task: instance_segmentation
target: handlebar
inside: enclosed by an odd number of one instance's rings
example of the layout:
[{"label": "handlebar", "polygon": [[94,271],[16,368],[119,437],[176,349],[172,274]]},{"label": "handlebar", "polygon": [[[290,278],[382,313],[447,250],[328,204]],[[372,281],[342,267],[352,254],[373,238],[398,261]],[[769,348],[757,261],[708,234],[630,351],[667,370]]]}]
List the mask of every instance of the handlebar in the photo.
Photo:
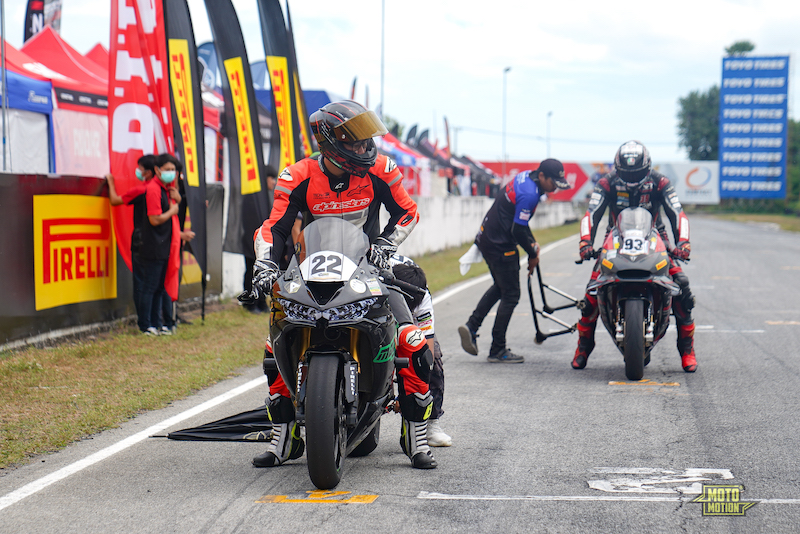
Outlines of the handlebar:
[{"label": "handlebar", "polygon": [[404,281],[397,279],[391,271],[387,270],[380,270],[380,276],[385,284],[395,287],[414,296],[422,297],[428,289],[422,288]]},{"label": "handlebar", "polygon": [[[601,254],[601,249],[594,249],[588,258],[585,260],[582,258],[578,260],[575,260],[575,264],[581,265],[584,261],[588,261],[593,259],[597,259]],[[689,258],[685,259],[681,258],[674,253],[674,248],[672,249],[667,249],[667,252],[672,259],[678,262],[683,262],[687,263],[691,260]]]}]

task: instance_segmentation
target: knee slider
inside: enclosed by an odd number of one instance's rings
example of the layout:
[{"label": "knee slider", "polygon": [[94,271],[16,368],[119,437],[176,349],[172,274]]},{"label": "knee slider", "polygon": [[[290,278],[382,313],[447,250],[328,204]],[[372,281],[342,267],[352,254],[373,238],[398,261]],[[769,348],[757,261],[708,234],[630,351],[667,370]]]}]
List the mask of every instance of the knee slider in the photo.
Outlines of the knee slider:
[{"label": "knee slider", "polygon": [[408,395],[402,395],[398,398],[401,410],[402,417],[408,421],[421,422],[429,419],[433,408],[433,398],[430,392],[426,392],[425,394],[415,393]]},{"label": "knee slider", "polygon": [[579,301],[578,306],[581,311],[582,317],[592,319],[592,320],[596,318],[598,310],[597,305],[597,298],[593,296],[586,295],[583,300]]},{"label": "knee slider", "polygon": [[271,394],[266,400],[266,408],[267,414],[271,422],[276,424],[285,423],[289,423],[295,419],[295,411],[294,406],[290,398],[277,394]]}]

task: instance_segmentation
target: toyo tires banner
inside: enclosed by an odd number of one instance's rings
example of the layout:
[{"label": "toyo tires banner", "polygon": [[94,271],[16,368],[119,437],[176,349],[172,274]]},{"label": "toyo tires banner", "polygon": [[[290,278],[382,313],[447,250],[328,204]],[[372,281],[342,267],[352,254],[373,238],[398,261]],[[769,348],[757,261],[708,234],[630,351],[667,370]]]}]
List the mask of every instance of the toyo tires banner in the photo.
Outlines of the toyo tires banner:
[{"label": "toyo tires banner", "polygon": [[723,59],[722,80],[720,92],[719,137],[720,198],[764,198],[781,199],[786,197],[787,106],[788,100],[789,56],[734,56]]}]

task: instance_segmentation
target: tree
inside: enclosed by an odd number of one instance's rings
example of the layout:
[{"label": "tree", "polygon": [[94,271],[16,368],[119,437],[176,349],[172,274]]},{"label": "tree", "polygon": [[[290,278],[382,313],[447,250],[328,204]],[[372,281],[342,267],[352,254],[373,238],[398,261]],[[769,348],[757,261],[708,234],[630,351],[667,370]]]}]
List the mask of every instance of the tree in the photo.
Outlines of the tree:
[{"label": "tree", "polygon": [[750,52],[754,50],[755,44],[747,40],[743,40],[741,41],[737,41],[730,46],[724,49],[728,56],[738,56],[745,55]]},{"label": "tree", "polygon": [[678,120],[679,146],[687,148],[689,160],[718,160],[719,119],[719,87],[714,85],[705,92],[693,91],[687,96],[679,99],[680,109],[678,113]]}]

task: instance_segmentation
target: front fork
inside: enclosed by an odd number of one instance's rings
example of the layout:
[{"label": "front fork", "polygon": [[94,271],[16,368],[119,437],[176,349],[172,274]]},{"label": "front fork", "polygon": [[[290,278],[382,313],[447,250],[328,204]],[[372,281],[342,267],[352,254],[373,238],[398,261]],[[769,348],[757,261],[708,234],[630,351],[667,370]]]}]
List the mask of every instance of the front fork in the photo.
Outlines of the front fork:
[{"label": "front fork", "polygon": [[[646,348],[650,348],[654,344],[655,336],[654,327],[655,329],[655,320],[653,310],[652,298],[642,299],[645,303],[645,332],[644,339]],[[624,304],[628,299],[617,301],[615,324],[615,341],[620,345],[624,339],[624,333],[625,319],[623,309]]]}]

